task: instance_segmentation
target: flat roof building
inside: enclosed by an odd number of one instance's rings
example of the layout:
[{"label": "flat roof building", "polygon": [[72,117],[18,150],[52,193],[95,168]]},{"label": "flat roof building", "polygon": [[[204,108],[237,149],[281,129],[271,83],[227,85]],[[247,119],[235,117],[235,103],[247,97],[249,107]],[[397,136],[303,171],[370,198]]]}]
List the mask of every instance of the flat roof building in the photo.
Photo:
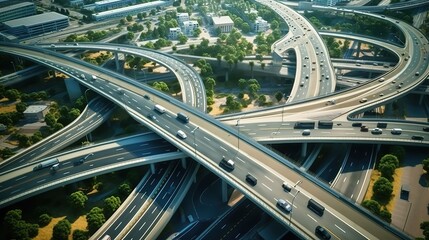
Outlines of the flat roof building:
[{"label": "flat roof building", "polygon": [[169,28],[169,38],[173,40],[177,39],[180,34],[182,34],[181,29],[180,27],[176,27],[174,28]]},{"label": "flat roof building", "polygon": [[106,11],[111,9],[115,9],[129,6],[130,5],[135,3],[135,0],[101,0],[103,1],[99,1],[92,4],[85,5],[84,8],[88,10],[92,10],[97,12]]},{"label": "flat roof building", "polygon": [[67,16],[54,12],[46,13],[35,15],[28,17],[12,20],[4,22],[4,25],[8,32],[9,33],[19,38],[24,38],[29,37],[36,36],[41,34],[59,30],[65,28],[69,26],[69,20]]},{"label": "flat roof building", "polygon": [[234,22],[232,20],[229,16],[225,16],[217,17],[213,16],[212,19],[214,27],[220,29],[222,33],[227,33],[231,31],[234,26]]},{"label": "flat roof building", "polygon": [[183,22],[188,21],[190,20],[189,15],[188,13],[177,13],[176,17],[177,16],[178,23],[179,25],[183,25]]},{"label": "flat roof building", "polygon": [[27,107],[27,108],[23,113],[25,118],[30,121],[38,121],[42,120],[48,111],[49,109],[47,105],[31,105]]},{"label": "flat roof building", "polygon": [[22,2],[24,3],[20,3],[0,8],[0,22],[5,22],[11,20],[34,15],[36,14],[36,8],[34,3],[30,2]]},{"label": "flat roof building", "polygon": [[261,18],[263,17],[257,17],[257,18],[254,23],[251,24],[253,29],[253,32],[264,32],[268,30],[269,29],[269,25],[268,22],[263,19]]},{"label": "flat roof building", "polygon": [[198,28],[199,26],[198,21],[190,20],[192,21],[187,21],[183,22],[183,27],[184,31],[183,31],[185,35],[190,36],[192,36],[194,34],[194,30]]},{"label": "flat roof building", "polygon": [[147,12],[158,7],[165,7],[171,5],[172,5],[172,1],[153,1],[155,2],[144,3],[117,9],[92,14],[93,19],[96,21],[100,21],[108,19],[126,17],[124,16],[131,15],[136,15],[139,13],[143,12]]}]

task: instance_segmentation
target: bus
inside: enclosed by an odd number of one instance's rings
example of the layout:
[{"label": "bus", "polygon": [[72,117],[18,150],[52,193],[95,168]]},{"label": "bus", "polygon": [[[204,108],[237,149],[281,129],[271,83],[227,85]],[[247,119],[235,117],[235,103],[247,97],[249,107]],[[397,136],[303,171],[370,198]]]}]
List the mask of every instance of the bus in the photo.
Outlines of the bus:
[{"label": "bus", "polygon": [[154,111],[155,110],[160,113],[163,114],[161,113],[165,113],[166,109],[165,111],[165,108],[160,105],[156,104],[154,107]]},{"label": "bus", "polygon": [[52,169],[55,170],[57,170],[59,166],[59,160],[57,158],[53,158],[44,161],[36,165],[33,169],[33,171],[36,171],[45,168],[53,166],[56,166]]},{"label": "bus", "polygon": [[333,122],[329,120],[319,120],[318,124],[318,128],[328,129],[332,129],[333,127]]},{"label": "bus", "polygon": [[308,202],[308,203],[307,207],[315,213],[320,216],[322,216],[324,213],[325,208],[314,200],[312,199],[311,198]]},{"label": "bus", "polygon": [[185,114],[181,112],[180,112],[178,113],[177,114],[177,119],[185,123],[188,123],[189,121],[189,117]]},{"label": "bus", "polygon": [[294,126],[295,129],[314,129],[315,127],[315,122],[309,121],[303,121],[299,122],[296,122]]}]

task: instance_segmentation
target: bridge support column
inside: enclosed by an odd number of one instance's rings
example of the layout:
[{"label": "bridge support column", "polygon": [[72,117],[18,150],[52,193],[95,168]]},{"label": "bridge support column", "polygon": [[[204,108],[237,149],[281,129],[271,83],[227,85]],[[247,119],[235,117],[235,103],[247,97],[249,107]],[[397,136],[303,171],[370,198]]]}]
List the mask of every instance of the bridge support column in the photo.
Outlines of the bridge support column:
[{"label": "bridge support column", "polygon": [[306,157],[307,150],[308,144],[306,143],[302,143],[301,153],[301,157],[304,157],[302,158]]},{"label": "bridge support column", "polygon": [[182,158],[181,161],[181,165],[183,169],[186,169],[186,158]]},{"label": "bridge support column", "polygon": [[356,51],[356,58],[359,58],[360,57],[361,47],[361,42],[358,42],[358,45]]},{"label": "bridge support column", "polygon": [[155,174],[156,170],[155,168],[155,164],[153,163],[151,164],[150,165],[150,169],[152,174]]},{"label": "bridge support column", "polygon": [[421,105],[422,105],[423,100],[424,96],[425,95],[421,95],[419,96],[419,100],[418,104]]},{"label": "bridge support column", "polygon": [[228,198],[227,193],[227,187],[228,187],[227,183],[223,180],[222,181],[222,187],[221,185],[222,190],[221,188],[222,194],[221,192],[222,198],[222,202],[227,202]]},{"label": "bridge support column", "polygon": [[182,207],[179,208],[180,215],[180,219],[181,223],[185,223],[186,221],[186,215]]},{"label": "bridge support column", "polygon": [[225,78],[225,82],[228,82],[229,78],[229,73],[230,72],[226,71]]},{"label": "bridge support column", "polygon": [[118,54],[119,53],[115,52],[115,61],[116,71],[119,72],[120,71],[119,60]]},{"label": "bridge support column", "polygon": [[372,72],[369,72],[369,78],[372,79]]}]

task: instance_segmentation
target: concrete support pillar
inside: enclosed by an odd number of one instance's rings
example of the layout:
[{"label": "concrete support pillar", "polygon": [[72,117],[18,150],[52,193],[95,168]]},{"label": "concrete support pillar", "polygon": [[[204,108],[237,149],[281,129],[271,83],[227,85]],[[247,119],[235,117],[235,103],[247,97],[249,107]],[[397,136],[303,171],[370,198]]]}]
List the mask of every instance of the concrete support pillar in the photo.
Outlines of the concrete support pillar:
[{"label": "concrete support pillar", "polygon": [[228,187],[227,183],[223,180],[222,181],[221,192],[222,198],[222,202],[226,202],[228,201],[227,188]]},{"label": "concrete support pillar", "polygon": [[118,54],[119,53],[115,52],[115,61],[116,71],[119,72],[120,71],[119,60]]},{"label": "concrete support pillar", "polygon": [[356,53],[358,59],[360,57],[361,47],[361,42],[358,42],[358,45],[356,50],[357,52]]},{"label": "concrete support pillar", "polygon": [[301,157],[304,157],[302,158],[306,157],[307,149],[308,145],[307,147],[308,144],[306,143],[302,143],[301,153]]},{"label": "concrete support pillar", "polygon": [[186,169],[186,158],[182,158],[181,161],[181,165],[183,169]]},{"label": "concrete support pillar", "polygon": [[369,72],[369,78],[372,79],[372,72]]},{"label": "concrete support pillar", "polygon": [[229,73],[230,72],[226,71],[225,78],[225,82],[228,82],[229,78]]},{"label": "concrete support pillar", "polygon": [[181,223],[185,223],[186,221],[186,215],[182,207],[179,207],[180,217],[180,219]]},{"label": "concrete support pillar", "polygon": [[87,136],[88,141],[91,142],[93,141],[92,136],[92,134],[90,133],[88,133]]},{"label": "concrete support pillar", "polygon": [[155,174],[156,173],[155,164],[153,163],[151,164],[150,165],[150,169],[152,174]]}]

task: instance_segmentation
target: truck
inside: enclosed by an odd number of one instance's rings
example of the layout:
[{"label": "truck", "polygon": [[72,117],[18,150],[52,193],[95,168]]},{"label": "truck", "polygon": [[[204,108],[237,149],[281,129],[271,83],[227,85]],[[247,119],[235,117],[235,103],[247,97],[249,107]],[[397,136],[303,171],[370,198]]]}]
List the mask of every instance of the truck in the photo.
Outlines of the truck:
[{"label": "truck", "polygon": [[296,122],[294,126],[294,129],[314,129],[315,127],[315,122],[309,121],[304,121],[300,122]]},{"label": "truck", "polygon": [[[51,158],[53,159],[49,159],[42,162],[36,165],[33,169],[33,171],[35,171],[45,168],[50,167],[56,165],[56,168],[60,167],[59,166],[59,160],[56,158]],[[52,169],[55,170],[57,169]]]},{"label": "truck", "polygon": [[183,122],[184,123],[188,123],[189,121],[189,117],[185,114],[181,112],[177,113],[177,119]]},{"label": "truck", "polygon": [[154,107],[154,110],[162,114],[163,112],[164,114],[166,110],[165,109],[165,108],[160,105],[156,104]]}]

